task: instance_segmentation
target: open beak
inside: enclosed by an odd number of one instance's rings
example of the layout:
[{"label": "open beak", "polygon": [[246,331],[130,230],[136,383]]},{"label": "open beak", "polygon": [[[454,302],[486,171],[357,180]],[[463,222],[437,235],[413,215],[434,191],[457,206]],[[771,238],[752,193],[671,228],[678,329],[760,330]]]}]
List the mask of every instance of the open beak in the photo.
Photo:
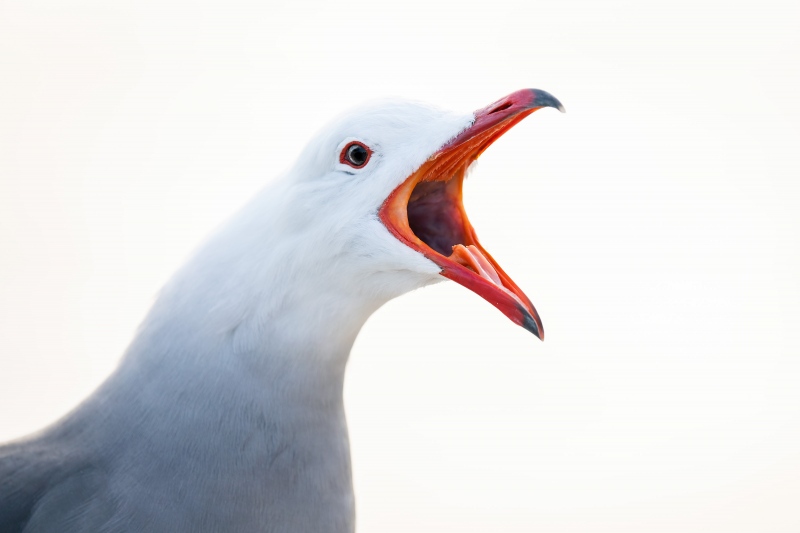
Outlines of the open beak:
[{"label": "open beak", "polygon": [[462,186],[467,169],[489,145],[529,114],[543,107],[553,107],[564,112],[564,108],[557,99],[548,93],[537,89],[524,89],[511,94],[476,112],[473,124],[437,151],[416,171],[391,193],[379,210],[379,216],[389,231],[411,248],[418,251],[442,268],[441,275],[458,282],[490,302],[514,322],[543,340],[544,330],[537,312],[530,301],[479,242],[474,229],[469,222],[462,201]]}]

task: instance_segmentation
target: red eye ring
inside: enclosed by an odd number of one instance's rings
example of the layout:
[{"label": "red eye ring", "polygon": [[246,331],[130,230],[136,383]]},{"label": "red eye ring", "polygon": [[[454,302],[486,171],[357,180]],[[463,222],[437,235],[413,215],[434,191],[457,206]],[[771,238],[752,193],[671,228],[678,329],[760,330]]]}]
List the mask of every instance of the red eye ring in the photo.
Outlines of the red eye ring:
[{"label": "red eye ring", "polygon": [[347,144],[342,151],[339,159],[340,163],[345,164],[357,169],[363,168],[369,161],[373,152],[369,147],[362,143],[357,141],[354,141]]}]

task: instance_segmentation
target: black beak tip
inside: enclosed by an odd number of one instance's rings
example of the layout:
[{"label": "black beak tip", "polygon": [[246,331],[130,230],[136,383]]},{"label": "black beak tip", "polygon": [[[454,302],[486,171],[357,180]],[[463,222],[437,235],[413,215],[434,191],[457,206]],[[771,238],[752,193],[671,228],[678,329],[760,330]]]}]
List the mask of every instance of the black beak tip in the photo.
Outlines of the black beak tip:
[{"label": "black beak tip", "polygon": [[537,89],[530,89],[533,97],[529,107],[551,107],[557,109],[564,114],[565,109],[559,100],[549,93],[545,91]]},{"label": "black beak tip", "polygon": [[523,323],[519,324],[525,329],[533,334],[538,338],[543,341],[544,339],[544,333],[543,328],[527,311],[523,311]]}]

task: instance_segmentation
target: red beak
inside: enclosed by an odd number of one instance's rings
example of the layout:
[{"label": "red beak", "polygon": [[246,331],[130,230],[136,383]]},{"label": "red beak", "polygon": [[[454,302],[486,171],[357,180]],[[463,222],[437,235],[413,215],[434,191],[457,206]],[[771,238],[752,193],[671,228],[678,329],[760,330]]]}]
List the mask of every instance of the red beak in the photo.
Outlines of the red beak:
[{"label": "red beak", "polygon": [[528,298],[481,245],[473,228],[469,222],[462,201],[462,186],[466,170],[488,146],[526,116],[543,107],[554,107],[563,112],[564,108],[556,98],[546,92],[534,89],[524,89],[511,94],[476,112],[473,124],[445,145],[391,193],[379,210],[379,215],[383,223],[398,239],[427,257],[442,268],[441,275],[460,283],[490,302],[514,322],[543,340],[544,330],[537,312]]}]

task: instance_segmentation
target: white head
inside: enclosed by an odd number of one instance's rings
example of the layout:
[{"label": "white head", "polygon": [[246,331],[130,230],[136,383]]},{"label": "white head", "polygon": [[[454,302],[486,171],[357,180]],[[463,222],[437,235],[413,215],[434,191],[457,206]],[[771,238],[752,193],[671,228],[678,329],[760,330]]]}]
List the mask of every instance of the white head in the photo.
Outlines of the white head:
[{"label": "white head", "polygon": [[316,251],[325,255],[324,261],[336,260],[328,266],[335,270],[339,282],[349,279],[357,281],[349,291],[374,294],[384,301],[424,285],[440,281],[439,268],[423,255],[403,244],[389,232],[378,216],[378,212],[388,196],[441,147],[473,123],[474,114],[456,114],[419,103],[404,101],[381,102],[346,113],[333,121],[310,141],[286,177],[295,206],[291,214],[292,224],[316,228]]}]

